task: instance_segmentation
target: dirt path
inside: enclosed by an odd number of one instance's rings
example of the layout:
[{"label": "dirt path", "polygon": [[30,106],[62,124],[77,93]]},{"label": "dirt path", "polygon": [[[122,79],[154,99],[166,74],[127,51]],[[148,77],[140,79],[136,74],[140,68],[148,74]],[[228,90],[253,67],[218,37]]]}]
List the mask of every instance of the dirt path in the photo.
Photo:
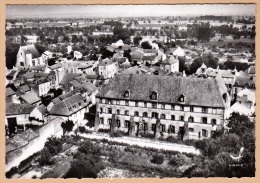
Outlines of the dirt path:
[{"label": "dirt path", "polygon": [[172,151],[176,151],[181,152],[190,153],[198,155],[200,154],[200,151],[194,147],[185,145],[172,143],[159,141],[154,139],[153,140],[147,139],[138,138],[130,137],[111,137],[107,134],[96,133],[93,133],[89,134],[78,134],[81,136],[90,139],[106,139],[109,141],[117,142],[121,143],[125,143],[131,145],[136,145],[141,147],[145,147],[158,149],[162,149]]}]

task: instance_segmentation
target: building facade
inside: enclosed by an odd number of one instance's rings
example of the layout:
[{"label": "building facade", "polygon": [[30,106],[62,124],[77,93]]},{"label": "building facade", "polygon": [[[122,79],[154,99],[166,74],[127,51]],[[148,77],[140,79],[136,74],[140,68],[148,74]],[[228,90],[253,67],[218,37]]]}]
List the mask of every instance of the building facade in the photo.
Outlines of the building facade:
[{"label": "building facade", "polygon": [[224,113],[225,109],[223,100],[215,80],[208,80],[197,78],[188,78],[160,76],[136,75],[117,75],[110,83],[103,87],[97,96],[97,116],[96,129],[111,129],[111,123],[116,124],[116,128],[122,131],[129,132],[129,127],[134,124],[134,135],[138,136],[142,133],[155,133],[156,125],[159,120],[160,136],[164,137],[171,136],[177,136],[181,134],[187,134],[186,139],[200,139],[209,138],[219,129],[223,126],[224,120]]}]

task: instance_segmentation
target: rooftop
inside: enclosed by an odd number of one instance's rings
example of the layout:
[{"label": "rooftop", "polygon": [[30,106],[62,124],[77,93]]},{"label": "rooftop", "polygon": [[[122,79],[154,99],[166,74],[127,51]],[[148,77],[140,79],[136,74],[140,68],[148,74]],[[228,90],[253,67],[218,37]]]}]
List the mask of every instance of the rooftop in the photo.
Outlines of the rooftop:
[{"label": "rooftop", "polygon": [[150,96],[153,91],[158,91],[158,102],[168,103],[172,103],[174,104],[179,103],[178,99],[182,93],[185,97],[185,101],[184,104],[189,105],[193,105],[213,107],[218,107],[223,108],[224,104],[217,83],[214,79],[207,79],[183,77],[159,76],[151,75],[121,74],[114,77],[110,82],[102,87],[101,90],[97,96],[100,97],[120,99],[124,99],[124,95],[125,91],[130,90],[130,100],[151,101]]}]

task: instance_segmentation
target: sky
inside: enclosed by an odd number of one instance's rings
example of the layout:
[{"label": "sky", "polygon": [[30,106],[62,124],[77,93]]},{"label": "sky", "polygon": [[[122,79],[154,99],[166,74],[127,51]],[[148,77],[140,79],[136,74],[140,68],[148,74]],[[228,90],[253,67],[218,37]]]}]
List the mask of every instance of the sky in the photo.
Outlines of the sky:
[{"label": "sky", "polygon": [[255,15],[255,10],[256,6],[253,4],[218,4],[208,5],[210,4],[200,5],[197,4],[193,5],[6,5],[6,18],[27,17],[81,17],[119,17],[152,16],[184,16],[217,15]]}]

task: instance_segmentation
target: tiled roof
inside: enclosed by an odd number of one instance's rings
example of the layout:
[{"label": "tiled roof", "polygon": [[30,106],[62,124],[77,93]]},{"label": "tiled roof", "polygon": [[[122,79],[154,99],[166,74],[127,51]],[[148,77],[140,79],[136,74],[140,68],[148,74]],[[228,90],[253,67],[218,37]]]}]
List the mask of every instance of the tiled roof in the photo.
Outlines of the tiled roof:
[{"label": "tiled roof", "polygon": [[40,54],[34,45],[26,45],[28,46],[23,46],[19,48],[22,50],[27,54],[32,54],[32,58],[37,58],[41,56]]},{"label": "tiled roof", "polygon": [[189,105],[195,105],[213,107],[219,107],[223,108],[224,104],[217,83],[214,79],[207,79],[184,77],[173,77],[165,76],[145,75],[141,75],[131,74],[129,75],[121,74],[114,77],[108,84],[103,87],[97,96],[102,97],[121,99],[124,99],[124,92],[130,89],[130,100],[136,100],[151,101],[150,96],[153,91],[158,91],[158,102],[171,103],[179,103],[178,100],[181,94],[185,94],[185,100],[184,104]]},{"label": "tiled roof", "polygon": [[64,100],[65,99],[74,95],[75,95],[75,91],[72,91],[68,92],[64,94],[57,97],[58,99],[59,97],[60,101]]},{"label": "tiled roof", "polygon": [[29,92],[28,92],[20,96],[23,100],[30,104],[33,104],[40,101],[41,100],[37,95],[37,94],[31,91]]},{"label": "tiled roof", "polygon": [[28,104],[17,104],[9,102],[7,103],[6,101],[6,116],[11,115],[27,114],[28,114],[33,110],[35,106]]},{"label": "tiled roof", "polygon": [[67,98],[56,104],[54,104],[49,112],[49,114],[55,115],[68,116],[69,116],[74,113],[78,111],[86,106],[88,102],[86,103],[83,102],[83,98],[84,99],[80,94],[76,94],[72,96]]},{"label": "tiled roof", "polygon": [[81,75],[78,73],[66,73],[63,78],[60,82],[59,84],[61,85],[65,85],[69,83],[69,82],[73,80],[77,77]]}]

